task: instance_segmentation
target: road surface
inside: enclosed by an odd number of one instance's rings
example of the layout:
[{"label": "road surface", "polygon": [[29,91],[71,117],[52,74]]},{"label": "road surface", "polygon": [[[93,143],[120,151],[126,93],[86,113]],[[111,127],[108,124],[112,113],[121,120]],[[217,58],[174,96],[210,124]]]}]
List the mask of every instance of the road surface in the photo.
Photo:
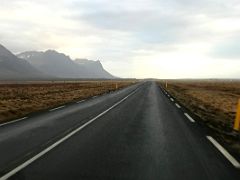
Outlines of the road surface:
[{"label": "road surface", "polygon": [[38,114],[13,123],[0,126],[0,180],[6,179],[33,180],[72,179],[95,180],[120,180],[124,179],[135,180],[172,180],[176,179],[193,180],[240,180],[239,169],[234,166],[214,145],[209,139],[207,131],[203,128],[188,114],[175,101],[172,97],[168,97],[163,90],[158,87],[155,82],[145,82],[108,94],[77,103],[73,103]]}]

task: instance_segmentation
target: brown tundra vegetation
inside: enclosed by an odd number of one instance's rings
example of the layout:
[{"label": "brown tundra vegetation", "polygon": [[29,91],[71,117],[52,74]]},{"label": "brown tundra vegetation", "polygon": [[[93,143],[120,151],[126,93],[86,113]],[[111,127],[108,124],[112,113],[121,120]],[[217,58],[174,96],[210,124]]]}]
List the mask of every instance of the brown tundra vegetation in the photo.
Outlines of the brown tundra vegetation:
[{"label": "brown tundra vegetation", "polygon": [[[199,117],[207,126],[213,129],[219,139],[230,144],[231,147],[236,150],[240,153],[240,149],[239,134],[233,132],[233,125],[236,113],[237,104],[240,97],[240,80],[170,80],[166,82],[168,82],[167,91],[174,97],[183,105],[193,113]],[[159,84],[165,88],[165,82],[163,81]]]},{"label": "brown tundra vegetation", "polygon": [[136,81],[97,81],[63,82],[38,82],[22,83],[18,84],[14,83],[10,83],[0,84],[0,123],[12,120],[26,115],[33,112],[46,109],[55,107],[72,101],[76,101],[94,96],[99,95],[125,87],[133,84]]}]

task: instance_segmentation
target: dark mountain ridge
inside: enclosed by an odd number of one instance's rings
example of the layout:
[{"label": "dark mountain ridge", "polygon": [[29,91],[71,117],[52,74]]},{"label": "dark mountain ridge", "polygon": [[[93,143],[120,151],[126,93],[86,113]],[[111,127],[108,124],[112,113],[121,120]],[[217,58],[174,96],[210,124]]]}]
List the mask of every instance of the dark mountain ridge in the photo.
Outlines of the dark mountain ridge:
[{"label": "dark mountain ridge", "polygon": [[19,58],[10,52],[10,51],[0,44],[0,80],[18,80],[27,79],[31,80],[36,79],[44,79],[48,77],[49,76],[45,74],[40,71],[34,67],[29,63],[25,60]]},{"label": "dark mountain ridge", "polygon": [[76,79],[81,78],[89,78],[100,79],[104,78],[107,79],[111,79],[116,78],[113,76],[104,69],[100,61],[95,61],[84,59],[78,59],[74,61],[68,56],[62,53],[60,53],[54,50],[48,50],[44,52],[34,51],[32,51],[24,52],[17,55],[20,58],[24,59],[40,71],[50,75],[53,76],[61,78],[72,78]]}]

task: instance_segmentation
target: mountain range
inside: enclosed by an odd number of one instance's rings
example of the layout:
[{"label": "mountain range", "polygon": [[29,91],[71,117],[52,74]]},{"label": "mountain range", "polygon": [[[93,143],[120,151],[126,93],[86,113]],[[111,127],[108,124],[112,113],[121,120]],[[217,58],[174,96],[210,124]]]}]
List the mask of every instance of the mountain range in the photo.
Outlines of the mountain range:
[{"label": "mountain range", "polygon": [[3,46],[1,44],[0,47],[0,80],[13,80],[30,79],[28,80],[37,79],[46,79],[48,76],[44,74],[30,64],[30,63],[23,59],[18,58],[18,57],[13,54]]},{"label": "mountain range", "polygon": [[0,80],[17,80],[22,79],[26,80],[39,79],[53,79],[57,78],[68,79],[111,79],[116,78],[105,70],[102,65],[100,61],[96,61],[85,59],[79,59],[73,60],[68,56],[62,53],[60,53],[54,50],[48,50],[44,52],[38,51],[29,51],[21,53],[15,55],[5,48],[4,46],[0,45]]}]

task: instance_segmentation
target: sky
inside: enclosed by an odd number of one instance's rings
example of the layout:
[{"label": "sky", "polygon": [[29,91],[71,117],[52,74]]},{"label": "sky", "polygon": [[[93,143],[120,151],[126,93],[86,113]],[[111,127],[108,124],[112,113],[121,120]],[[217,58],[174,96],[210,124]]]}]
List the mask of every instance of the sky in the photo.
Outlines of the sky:
[{"label": "sky", "polygon": [[73,58],[86,58],[95,60],[99,59],[107,70],[116,76],[128,78],[240,78],[240,0],[203,0],[199,1],[193,0],[124,0],[59,0],[55,1],[45,0],[0,0],[0,43],[15,53],[31,50],[41,50],[54,49],[67,55]]}]

